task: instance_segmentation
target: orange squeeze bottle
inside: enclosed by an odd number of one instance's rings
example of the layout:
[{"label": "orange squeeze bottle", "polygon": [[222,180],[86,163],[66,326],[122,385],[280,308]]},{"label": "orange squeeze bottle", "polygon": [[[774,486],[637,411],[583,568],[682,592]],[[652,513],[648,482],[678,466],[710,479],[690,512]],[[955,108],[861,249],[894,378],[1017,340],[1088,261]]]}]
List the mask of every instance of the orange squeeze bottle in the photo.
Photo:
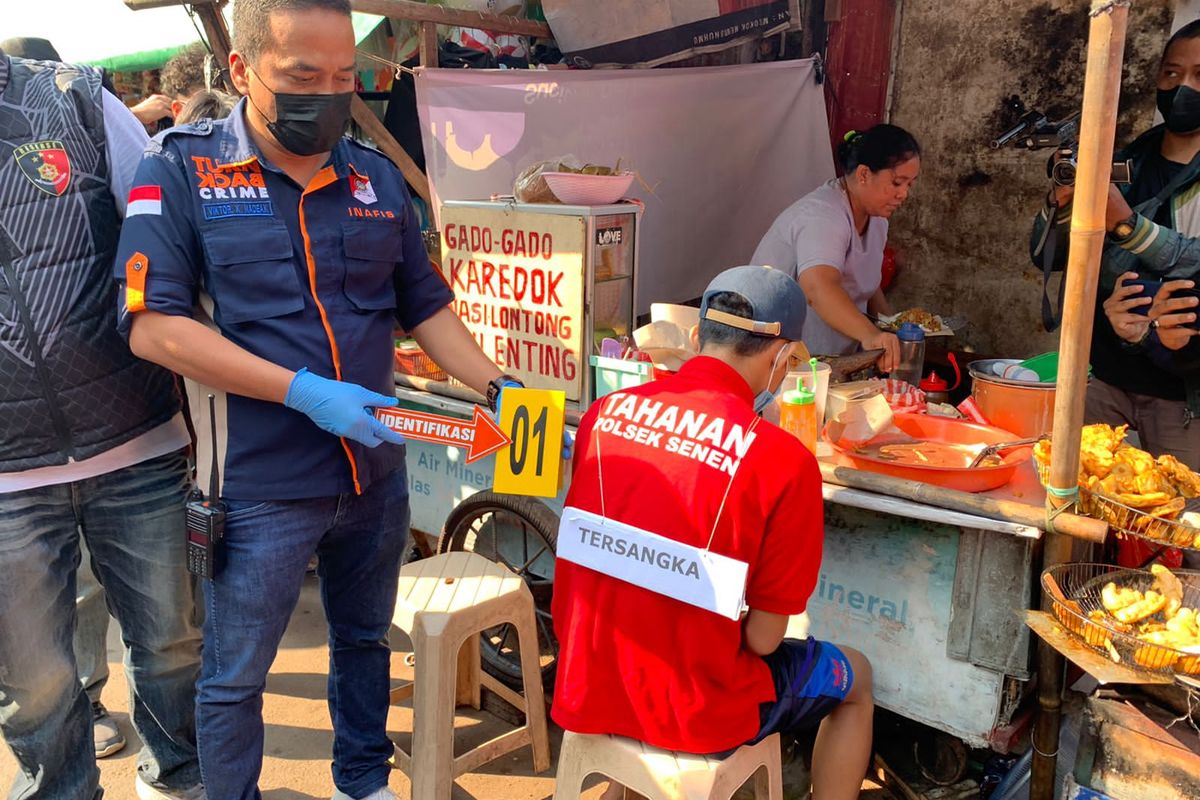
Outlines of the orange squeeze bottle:
[{"label": "orange squeeze bottle", "polygon": [[[780,399],[780,427],[795,436],[815,455],[818,430],[818,424],[815,400],[815,393],[804,386],[798,378],[796,389],[784,392]],[[810,363],[815,375],[815,366],[816,360],[812,359]]]}]

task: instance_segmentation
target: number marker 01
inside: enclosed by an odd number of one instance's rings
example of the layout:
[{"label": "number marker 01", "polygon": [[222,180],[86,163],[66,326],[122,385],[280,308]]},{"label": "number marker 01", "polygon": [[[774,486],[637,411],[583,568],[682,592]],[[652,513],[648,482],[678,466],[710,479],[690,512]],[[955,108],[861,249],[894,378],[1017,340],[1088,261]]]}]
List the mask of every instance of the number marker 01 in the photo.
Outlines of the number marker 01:
[{"label": "number marker 01", "polygon": [[561,488],[562,468],[561,452],[565,419],[565,392],[550,390],[506,388],[500,410],[499,426],[511,440],[511,444],[496,454],[493,490],[499,493],[540,497],[556,497]]}]

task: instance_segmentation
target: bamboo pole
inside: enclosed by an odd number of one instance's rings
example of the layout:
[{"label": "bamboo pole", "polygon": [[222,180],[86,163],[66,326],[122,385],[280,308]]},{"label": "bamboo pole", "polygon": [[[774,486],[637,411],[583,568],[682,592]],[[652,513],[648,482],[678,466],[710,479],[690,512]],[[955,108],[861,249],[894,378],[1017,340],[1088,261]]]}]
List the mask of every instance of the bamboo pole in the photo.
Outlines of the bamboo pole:
[{"label": "bamboo pole", "polygon": [[[1078,152],[1078,169],[1073,204],[1062,329],[1060,335],[1058,388],[1055,406],[1049,500],[1056,508],[1069,504],[1073,498],[1061,495],[1076,489],[1089,355],[1102,247],[1106,233],[1105,215],[1109,187],[1129,0],[1092,0]],[[1034,755],[1031,780],[1031,800],[1054,800],[1064,659],[1042,640],[1039,644],[1039,712],[1033,733]],[[1044,553],[1044,566],[1048,567],[1071,559],[1071,542],[1066,536],[1048,535]]]},{"label": "bamboo pole", "polygon": [[[954,490],[925,483],[838,466],[822,462],[820,466],[823,482],[911,501],[935,507],[1043,529],[1047,527],[1045,510],[1038,506]],[[1103,521],[1066,513],[1057,516],[1053,527],[1062,535],[1092,542],[1103,542],[1109,526]]]}]

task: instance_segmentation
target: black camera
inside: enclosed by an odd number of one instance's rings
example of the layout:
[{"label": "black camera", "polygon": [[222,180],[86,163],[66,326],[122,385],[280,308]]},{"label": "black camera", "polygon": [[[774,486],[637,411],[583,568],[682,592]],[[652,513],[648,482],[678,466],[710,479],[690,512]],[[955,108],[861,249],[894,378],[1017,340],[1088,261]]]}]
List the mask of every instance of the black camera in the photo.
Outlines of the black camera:
[{"label": "black camera", "polygon": [[[1065,147],[1058,150],[1047,162],[1047,174],[1056,186],[1073,187],[1075,183],[1077,170],[1077,162],[1075,152],[1072,148]],[[1117,184],[1127,184],[1132,182],[1132,165],[1130,161],[1113,162],[1111,169],[1110,182]]]},{"label": "black camera", "polygon": [[[1005,108],[1021,116],[1016,124],[990,142],[991,149],[999,149],[1010,143],[1017,147],[1033,151],[1053,148],[1055,152],[1047,162],[1047,176],[1058,186],[1069,187],[1074,186],[1077,172],[1078,112],[1056,122],[1051,122],[1046,114],[1033,110],[1027,110],[1023,102],[1015,95],[1004,101]],[[1110,182],[1118,184],[1131,183],[1132,162],[1113,162]]]}]

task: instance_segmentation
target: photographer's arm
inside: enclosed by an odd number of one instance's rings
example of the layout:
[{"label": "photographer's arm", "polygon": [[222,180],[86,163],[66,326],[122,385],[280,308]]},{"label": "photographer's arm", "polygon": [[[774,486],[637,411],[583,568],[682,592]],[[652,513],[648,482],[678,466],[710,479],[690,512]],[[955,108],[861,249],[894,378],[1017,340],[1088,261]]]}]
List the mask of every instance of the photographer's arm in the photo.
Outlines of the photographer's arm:
[{"label": "photographer's arm", "polygon": [[1117,187],[1110,185],[1108,206],[1106,213],[1106,226],[1111,233],[1118,223],[1133,217],[1133,232],[1126,238],[1111,241],[1119,247],[1137,255],[1139,262],[1139,272],[1156,277],[1192,278],[1200,274],[1200,237],[1190,237],[1180,232],[1157,224],[1147,217],[1134,213]]}]

